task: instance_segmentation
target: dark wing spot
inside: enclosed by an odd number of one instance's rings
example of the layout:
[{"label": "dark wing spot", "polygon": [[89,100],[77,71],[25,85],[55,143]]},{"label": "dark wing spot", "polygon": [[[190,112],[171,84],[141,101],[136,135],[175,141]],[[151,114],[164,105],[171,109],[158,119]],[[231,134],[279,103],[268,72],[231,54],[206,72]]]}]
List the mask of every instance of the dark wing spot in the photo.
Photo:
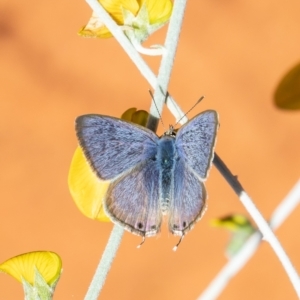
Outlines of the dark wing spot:
[{"label": "dark wing spot", "polygon": [[182,223],[183,227],[184,229],[186,226],[187,225],[185,221]]},{"label": "dark wing spot", "polygon": [[179,228],[179,226],[175,224],[173,224],[173,229],[175,230]]},{"label": "dark wing spot", "polygon": [[143,223],[139,222],[137,225],[139,229],[142,229],[143,227]]},{"label": "dark wing spot", "polygon": [[156,230],[157,226],[156,228],[156,225],[152,225],[150,228],[152,229],[150,230]]}]

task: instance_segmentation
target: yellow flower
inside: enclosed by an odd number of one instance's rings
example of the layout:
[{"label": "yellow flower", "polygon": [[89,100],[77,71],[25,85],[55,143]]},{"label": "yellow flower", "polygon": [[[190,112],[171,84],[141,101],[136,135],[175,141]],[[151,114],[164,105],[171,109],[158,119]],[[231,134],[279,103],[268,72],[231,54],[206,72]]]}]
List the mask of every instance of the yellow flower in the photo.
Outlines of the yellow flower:
[{"label": "yellow flower", "polygon": [[[100,3],[118,25],[122,26],[125,25],[126,33],[130,39],[134,39],[140,43],[147,39],[148,36],[161,27],[169,20],[172,10],[172,2],[169,0],[99,0]],[[79,32],[80,36],[89,37],[107,38],[113,36],[94,12],[87,25],[82,28]]]},{"label": "yellow flower", "polygon": [[247,217],[243,215],[239,214],[234,214],[222,218],[216,219],[211,220],[211,226],[216,227],[223,228],[229,230],[232,234],[229,242],[226,248],[226,255],[230,258],[234,256],[242,248],[244,244],[250,236],[254,233],[255,229]]},{"label": "yellow flower", "polygon": [[146,111],[142,110],[138,110],[135,108],[131,108],[127,110],[122,114],[121,119],[135,123],[140,125],[146,127],[147,122],[149,114]]},{"label": "yellow flower", "polygon": [[[99,179],[93,171],[86,159],[81,148],[77,147],[72,160],[69,172],[68,181],[69,188],[72,198],[79,209],[86,217],[100,221],[106,222],[111,220],[105,215],[103,207],[103,201],[110,183],[109,181],[103,181]],[[122,115],[122,119],[145,126],[147,121],[148,115],[147,111],[137,111],[136,108],[130,108]]]},{"label": "yellow flower", "polygon": [[249,220],[246,216],[239,214],[235,214],[224,217],[216,219],[212,219],[210,223],[212,225],[210,226],[224,228],[232,232],[235,232],[252,226]]},{"label": "yellow flower", "polygon": [[71,163],[68,180],[69,188],[72,197],[75,203],[81,212],[87,217],[101,221],[110,221],[108,217],[105,215],[102,203],[102,201],[105,195],[109,185],[109,182],[105,181],[100,181],[92,170],[89,164],[86,160],[83,153],[82,149],[78,146],[75,152]]},{"label": "yellow flower", "polygon": [[62,262],[60,257],[56,253],[48,251],[37,251],[35,252],[25,253],[9,259],[1,264],[0,265],[0,271],[10,275],[23,284],[26,297],[25,299],[52,299],[52,295],[61,273],[62,269]]}]

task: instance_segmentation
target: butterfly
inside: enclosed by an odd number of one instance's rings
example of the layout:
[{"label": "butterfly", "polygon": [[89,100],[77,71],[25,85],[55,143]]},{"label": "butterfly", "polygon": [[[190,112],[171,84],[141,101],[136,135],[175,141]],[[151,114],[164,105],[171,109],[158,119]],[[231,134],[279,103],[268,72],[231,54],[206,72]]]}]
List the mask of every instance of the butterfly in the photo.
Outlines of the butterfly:
[{"label": "butterfly", "polygon": [[81,116],[76,119],[76,133],[81,147],[87,160],[99,179],[111,181],[109,188],[103,201],[105,211],[111,220],[125,229],[144,238],[154,236],[160,232],[163,216],[168,215],[168,228],[171,233],[183,237],[202,216],[205,210],[207,194],[204,184],[213,159],[217,130],[219,126],[217,111],[208,110],[199,114],[185,124],[175,133],[172,127],[160,137],[149,129],[121,119],[103,115],[90,114]]}]

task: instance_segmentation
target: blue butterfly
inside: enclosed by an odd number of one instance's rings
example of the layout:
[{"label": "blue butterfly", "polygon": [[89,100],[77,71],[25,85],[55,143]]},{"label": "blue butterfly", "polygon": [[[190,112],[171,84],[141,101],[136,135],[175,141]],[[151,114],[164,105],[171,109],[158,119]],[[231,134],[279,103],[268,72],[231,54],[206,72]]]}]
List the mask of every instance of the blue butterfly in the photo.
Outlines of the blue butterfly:
[{"label": "blue butterfly", "polygon": [[104,208],[106,213],[114,223],[119,224],[127,230],[143,237],[155,236],[160,230],[164,214],[168,216],[168,225],[170,233],[183,237],[201,217],[205,211],[207,194],[204,184],[213,159],[217,130],[219,126],[217,111],[208,110],[199,114],[180,128],[176,135],[172,127],[160,137],[153,132],[146,128],[114,117],[92,114],[80,116],[76,120],[76,131],[78,139],[87,160],[100,180],[110,180],[111,182],[104,200]]}]

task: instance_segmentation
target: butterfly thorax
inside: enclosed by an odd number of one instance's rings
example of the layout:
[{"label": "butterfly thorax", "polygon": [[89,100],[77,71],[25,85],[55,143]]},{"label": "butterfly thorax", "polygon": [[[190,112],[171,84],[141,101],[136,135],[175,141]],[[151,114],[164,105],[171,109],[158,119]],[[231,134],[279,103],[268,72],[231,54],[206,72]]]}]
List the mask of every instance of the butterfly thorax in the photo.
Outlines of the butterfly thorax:
[{"label": "butterfly thorax", "polygon": [[175,165],[175,159],[177,159],[177,154],[175,146],[175,138],[169,135],[165,135],[160,138],[158,145],[157,160],[160,170],[159,175],[159,191],[160,195],[159,195],[162,213],[167,214],[169,210],[170,200],[172,196],[173,181],[173,176],[174,172],[173,172]]}]

